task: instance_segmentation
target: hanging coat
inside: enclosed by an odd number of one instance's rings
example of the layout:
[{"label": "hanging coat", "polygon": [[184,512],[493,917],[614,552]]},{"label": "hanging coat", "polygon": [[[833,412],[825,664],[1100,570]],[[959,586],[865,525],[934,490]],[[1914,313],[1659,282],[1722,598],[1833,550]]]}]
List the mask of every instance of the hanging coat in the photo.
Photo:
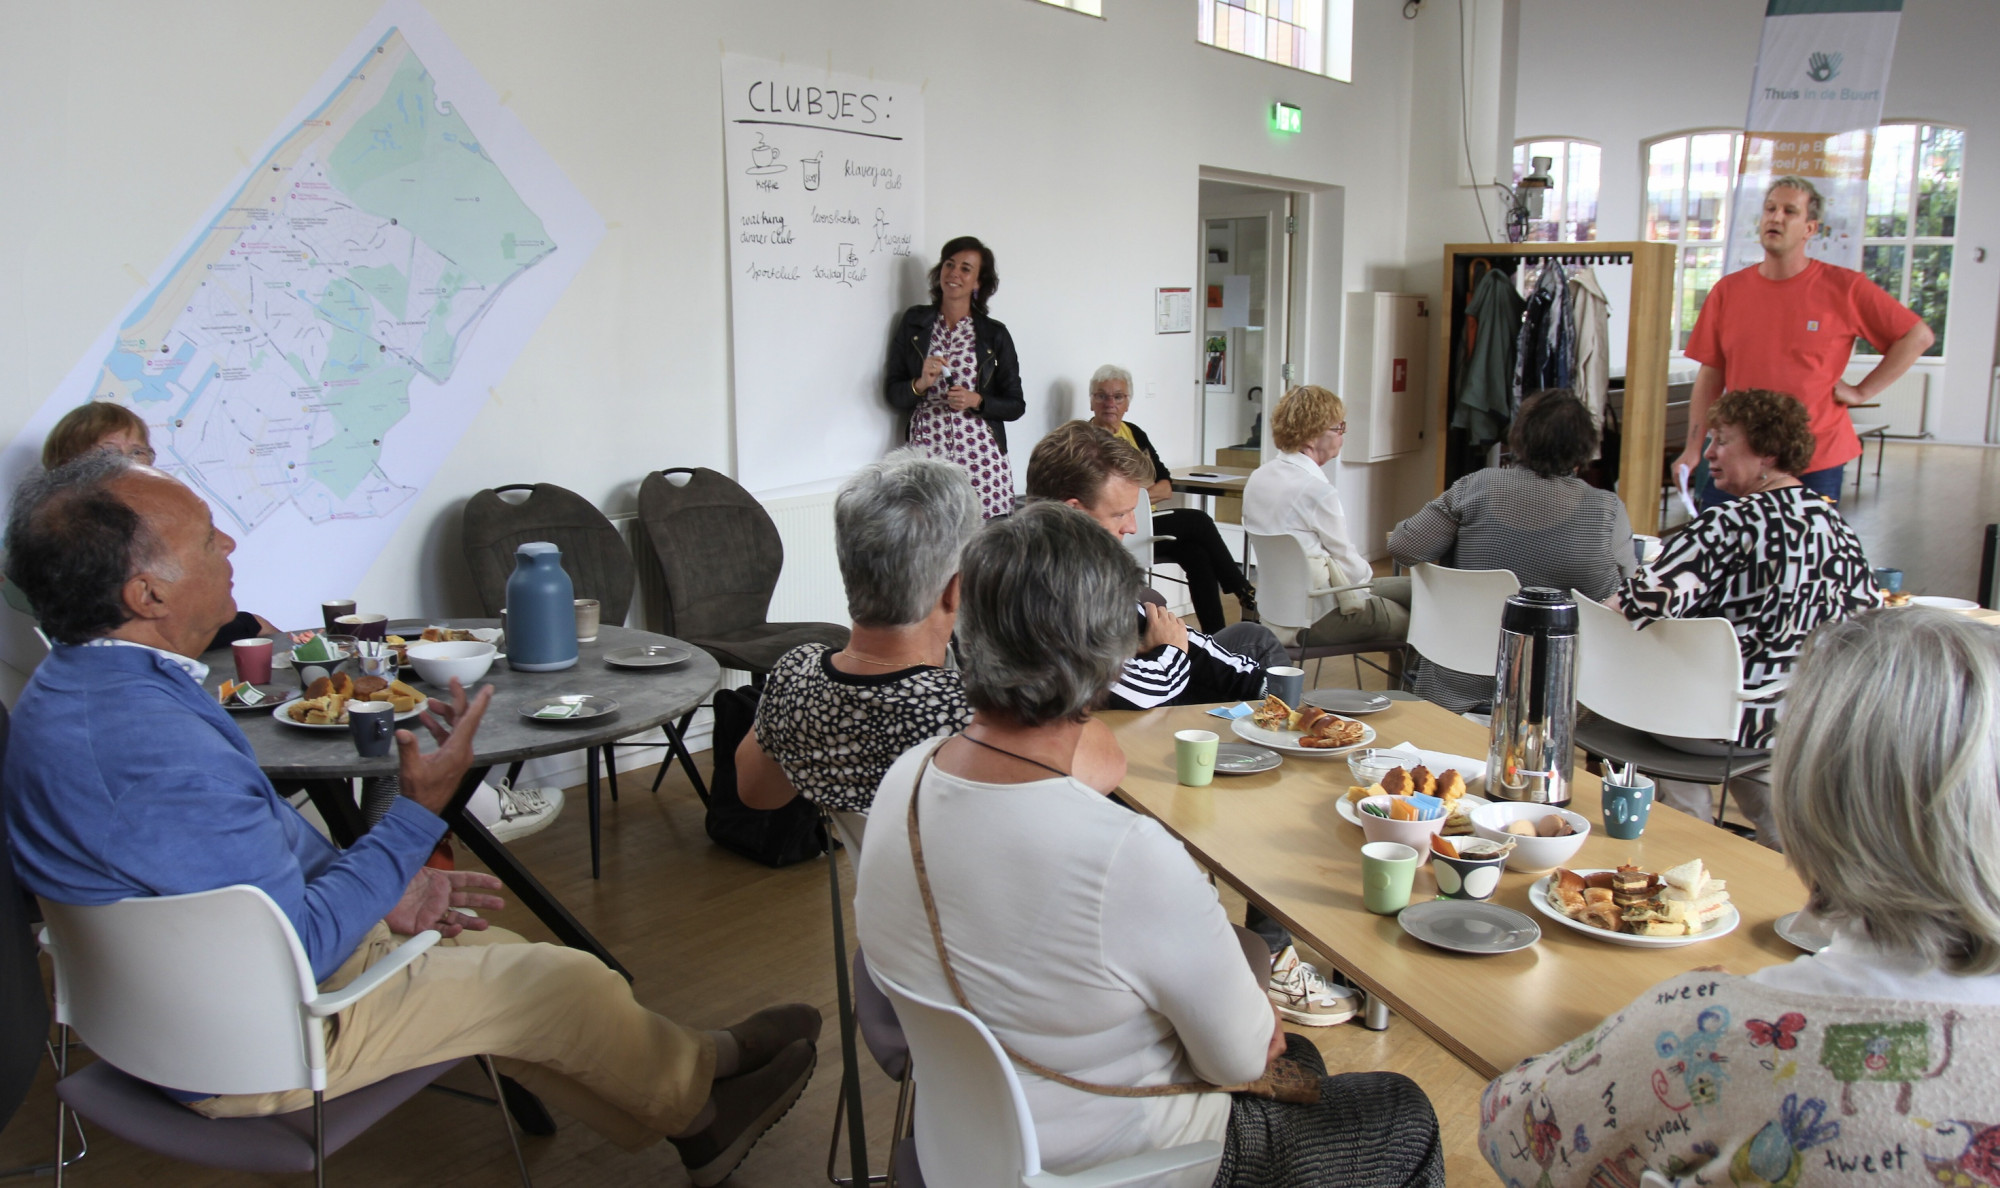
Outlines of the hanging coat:
[{"label": "hanging coat", "polygon": [[1516,344],[1525,303],[1513,287],[1512,278],[1496,267],[1482,275],[1467,303],[1465,319],[1471,332],[1468,340],[1456,344],[1461,356],[1451,426],[1465,431],[1469,448],[1475,452],[1504,437],[1511,418],[1510,389],[1514,373]]},{"label": "hanging coat", "polygon": [[1552,261],[1543,268],[1527,301],[1518,338],[1516,366],[1510,393],[1510,415],[1527,395],[1549,388],[1568,388],[1570,380],[1570,366],[1574,350],[1574,336],[1567,317],[1567,272],[1559,263]]},{"label": "hanging coat", "polygon": [[1587,266],[1572,271],[1569,282],[1575,347],[1572,387],[1574,393],[1592,413],[1593,420],[1601,429],[1608,397],[1609,363],[1608,301],[1591,268]]}]

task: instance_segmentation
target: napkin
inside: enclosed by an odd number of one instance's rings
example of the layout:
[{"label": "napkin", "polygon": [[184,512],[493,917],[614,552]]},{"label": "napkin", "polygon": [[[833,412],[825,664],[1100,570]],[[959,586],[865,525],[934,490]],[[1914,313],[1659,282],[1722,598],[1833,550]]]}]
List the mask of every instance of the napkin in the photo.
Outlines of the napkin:
[{"label": "napkin", "polygon": [[323,662],[336,659],[332,645],[322,636],[315,637],[296,647],[293,652],[294,659],[310,662]]},{"label": "napkin", "polygon": [[1240,703],[1234,706],[1221,706],[1205,711],[1212,716],[1231,720],[1244,718],[1252,714],[1255,710],[1247,703]]},{"label": "napkin", "polygon": [[1394,747],[1378,750],[1375,754],[1387,758],[1393,757],[1400,765],[1408,767],[1420,764],[1436,771],[1444,768],[1457,769],[1468,782],[1486,777],[1487,764],[1483,761],[1449,753],[1424,750],[1406,742]]}]

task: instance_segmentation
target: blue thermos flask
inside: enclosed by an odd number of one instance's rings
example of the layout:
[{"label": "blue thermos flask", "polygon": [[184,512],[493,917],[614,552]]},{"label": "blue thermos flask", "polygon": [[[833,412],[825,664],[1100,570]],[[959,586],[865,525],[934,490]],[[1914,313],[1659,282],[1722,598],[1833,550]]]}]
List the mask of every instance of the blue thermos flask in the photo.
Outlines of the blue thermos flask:
[{"label": "blue thermos flask", "polygon": [[506,646],[510,666],[517,671],[542,672],[566,669],[575,665],[579,655],[572,579],[562,567],[560,549],[550,542],[527,542],[516,548],[516,569],[508,580]]}]

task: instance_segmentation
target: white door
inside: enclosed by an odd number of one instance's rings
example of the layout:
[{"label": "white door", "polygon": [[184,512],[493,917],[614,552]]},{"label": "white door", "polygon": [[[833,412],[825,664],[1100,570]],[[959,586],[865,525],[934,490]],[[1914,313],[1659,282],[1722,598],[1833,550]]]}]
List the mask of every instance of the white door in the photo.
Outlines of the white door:
[{"label": "white door", "polygon": [[1260,190],[1203,199],[1201,211],[1204,286],[1197,294],[1202,312],[1202,386],[1201,461],[1213,465],[1217,448],[1249,445],[1268,457],[1268,412],[1287,387],[1291,238],[1290,195],[1281,191]]}]

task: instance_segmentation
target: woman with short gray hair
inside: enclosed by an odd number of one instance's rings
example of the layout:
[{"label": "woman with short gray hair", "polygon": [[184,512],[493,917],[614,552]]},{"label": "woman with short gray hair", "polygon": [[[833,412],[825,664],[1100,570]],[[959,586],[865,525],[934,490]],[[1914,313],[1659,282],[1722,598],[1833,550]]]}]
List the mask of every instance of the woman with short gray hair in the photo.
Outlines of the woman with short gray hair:
[{"label": "woman with short gray hair", "polygon": [[[1805,930],[1830,937],[1816,954],[1740,976],[1705,966],[1653,987],[1592,1032],[1506,1073],[1486,1090],[1479,1146],[1504,1182],[1598,1183],[1599,1154],[1574,1159],[1563,1127],[1598,1118],[1615,1098],[1619,1134],[1672,1136],[1618,1156],[1607,1132],[1601,1152],[1618,1161],[1618,1182],[1635,1182],[1648,1166],[1683,1183],[1790,1184],[1854,1166],[1869,1152],[1895,1182],[1991,1183],[2000,1129],[2000,914],[2000,657],[1992,627],[1951,611],[1879,610],[1821,627],[1806,645],[1779,730],[1771,777],[1788,860],[1808,890]],[[1713,877],[1730,874],[1719,852]],[[1663,1060],[1685,1068],[1662,1078]]]},{"label": "woman with short gray hair", "polygon": [[[1313,1044],[1285,1033],[1264,990],[1269,955],[1262,940],[1232,928],[1212,887],[1187,853],[1158,823],[1105,797],[1124,776],[1124,756],[1093,741],[1103,728],[1090,714],[1141,642],[1131,608],[1143,576],[1116,539],[1083,511],[1045,500],[983,527],[963,553],[960,637],[974,722],[955,738],[914,747],[883,778],[858,873],[856,927],[871,968],[922,997],[961,1001],[1014,1055],[1045,1169],[1063,1174],[1146,1151],[1209,1139],[1225,1144],[1217,1185],[1443,1184],[1435,1117],[1420,1088],[1394,1073],[1326,1076]],[[1258,1080],[1280,1053],[1295,1066],[1307,1104],[1287,1104],[1230,1090]],[[1208,1182],[1206,1168],[1159,1182],[1185,1187]],[[1164,1095],[1131,1096],[1134,1086],[1170,1088]]]},{"label": "woman with short gray hair", "polygon": [[882,776],[897,756],[923,739],[958,731],[972,716],[957,672],[944,668],[959,606],[959,552],[981,523],[979,500],[963,468],[906,450],[858,470],[842,487],[834,504],[836,549],[853,625],[848,645],[837,652],[823,644],[804,644],[781,657],[767,678],[754,731],[736,748],[738,795],[748,807],[772,810],[801,794],[835,814],[852,836],[860,822],[839,818],[838,813],[866,814]]}]

